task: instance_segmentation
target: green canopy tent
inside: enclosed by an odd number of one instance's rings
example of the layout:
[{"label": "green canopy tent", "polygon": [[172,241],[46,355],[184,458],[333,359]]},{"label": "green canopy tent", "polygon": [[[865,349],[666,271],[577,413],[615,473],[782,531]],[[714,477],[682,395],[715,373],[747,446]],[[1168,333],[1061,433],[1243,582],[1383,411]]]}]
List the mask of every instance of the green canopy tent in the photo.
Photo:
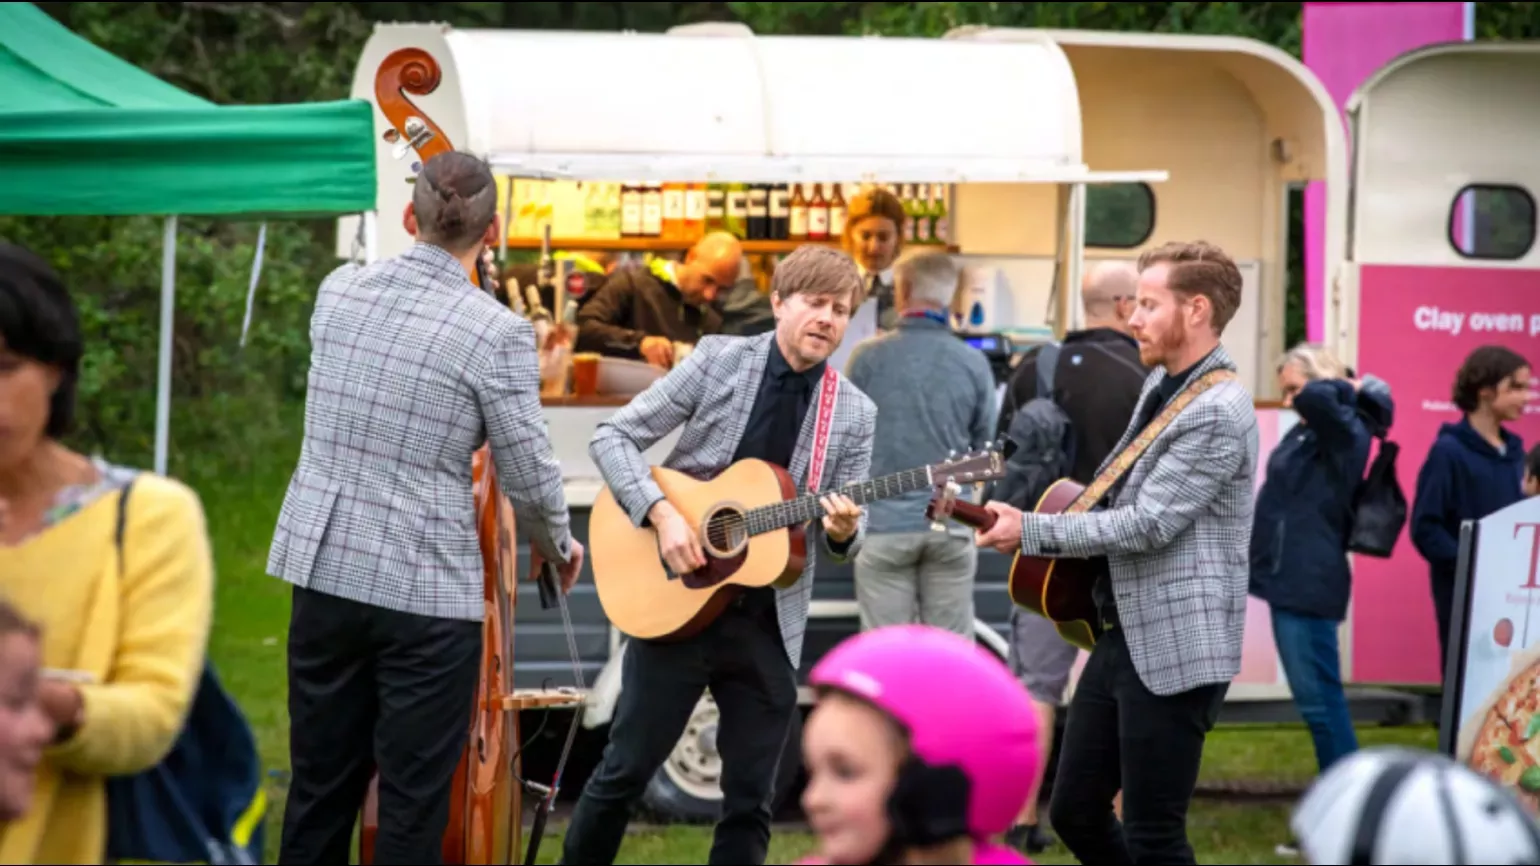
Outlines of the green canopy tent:
[{"label": "green canopy tent", "polygon": [[269,106],[220,106],[176,88],[80,38],[29,2],[0,4],[0,213],[15,215],[166,215],[154,471],[166,472],[169,431],[171,353],[175,295],[175,243],[177,215],[301,218],[373,212],[377,198],[372,106],[361,100]]}]

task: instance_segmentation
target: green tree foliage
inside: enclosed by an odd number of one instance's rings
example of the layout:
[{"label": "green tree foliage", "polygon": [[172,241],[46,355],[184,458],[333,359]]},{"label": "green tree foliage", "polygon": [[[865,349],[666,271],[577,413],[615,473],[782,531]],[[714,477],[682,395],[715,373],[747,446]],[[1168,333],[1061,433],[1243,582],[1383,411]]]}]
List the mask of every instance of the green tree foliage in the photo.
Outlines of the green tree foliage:
[{"label": "green tree foliage", "polygon": [[[1300,38],[1300,3],[709,2],[402,2],[392,3],[224,2],[54,3],[38,5],[80,36],[176,85],[222,104],[263,104],[347,98],[357,58],[375,22],[442,21],[457,27],[660,31],[676,24],[713,20],[745,22],[758,33],[937,35],[965,24],[1235,34],[1262,39],[1297,55]],[[257,230],[255,223],[188,219],[181,224],[178,254],[172,471],[196,453],[240,457],[260,450],[265,436],[278,434],[277,407],[303,394],[308,350],[307,323],[316,284],[334,266],[334,223],[327,221],[272,223],[251,334],[244,349],[238,345]],[[161,223],[157,218],[0,218],[0,234],[46,254],[67,276],[81,305],[89,346],[81,389],[83,426],[76,444],[119,460],[149,465],[153,426],[160,285]],[[1516,39],[1540,36],[1540,3],[1480,3],[1477,22],[1482,39]],[[1290,339],[1304,333],[1298,303],[1290,303]]]}]

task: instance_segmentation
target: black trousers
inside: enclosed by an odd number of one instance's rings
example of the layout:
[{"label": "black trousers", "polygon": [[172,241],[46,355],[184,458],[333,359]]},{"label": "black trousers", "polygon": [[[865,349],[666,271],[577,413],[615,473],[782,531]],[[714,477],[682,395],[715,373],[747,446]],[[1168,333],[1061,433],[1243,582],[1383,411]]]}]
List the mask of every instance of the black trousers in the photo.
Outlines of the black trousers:
[{"label": "black trousers", "polygon": [[351,839],[373,770],[380,776],[375,864],[440,864],[452,779],[467,738],[481,651],[481,622],[430,618],[392,611],[294,587],[288,645],[288,693],[292,781],[285,808],[279,864],[347,864]]},{"label": "black trousers", "polygon": [[777,770],[797,698],[795,680],[777,625],[773,589],[748,591],[703,632],[683,642],[661,643],[632,639],[627,644],[622,665],[622,688],[601,762],[587,782],[565,835],[562,864],[610,864],[615,860],[633,806],[676,745],[704,689],[709,688],[719,711],[718,749],[722,759],[723,812],[709,856],[710,864],[764,864],[770,835],[771,799]]},{"label": "black trousers", "polygon": [[[1144,685],[1132,663],[1122,628],[1113,628],[1095,645],[1071,699],[1050,806],[1051,826],[1082,864],[1192,864],[1196,861],[1186,833],[1186,813],[1196,785],[1205,737],[1215,724],[1228,684],[1205,686],[1171,696],[1157,696]],[[1111,804],[1120,787],[1123,795],[1123,822],[1119,824]]]}]

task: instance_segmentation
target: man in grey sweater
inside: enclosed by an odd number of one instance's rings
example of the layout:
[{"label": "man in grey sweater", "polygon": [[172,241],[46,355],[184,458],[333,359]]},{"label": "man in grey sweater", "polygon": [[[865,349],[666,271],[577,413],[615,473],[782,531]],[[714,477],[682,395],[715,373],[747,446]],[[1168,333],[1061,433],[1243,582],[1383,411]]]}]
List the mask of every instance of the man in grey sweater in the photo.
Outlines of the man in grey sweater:
[{"label": "man in grey sweater", "polygon": [[[949,325],[948,312],[959,283],[960,269],[947,253],[931,250],[906,255],[895,267],[895,306],[902,313],[895,330],[863,341],[852,353],[845,375],[878,405],[871,474],[875,477],[940,461],[952,451],[976,450],[991,438],[996,426],[998,401],[991,369],[982,354],[956,337]],[[924,512],[931,491],[924,490],[869,505],[867,539],[855,562],[855,586],[863,630],[918,621],[971,637],[974,615],[973,592],[978,553],[969,530],[958,524],[946,532],[932,531]]]}]

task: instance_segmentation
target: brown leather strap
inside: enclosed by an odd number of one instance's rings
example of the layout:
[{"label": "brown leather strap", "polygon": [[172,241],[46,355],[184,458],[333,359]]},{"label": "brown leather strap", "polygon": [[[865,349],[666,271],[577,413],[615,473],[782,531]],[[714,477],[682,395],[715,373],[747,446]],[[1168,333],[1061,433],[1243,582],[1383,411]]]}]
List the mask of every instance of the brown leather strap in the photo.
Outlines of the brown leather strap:
[{"label": "brown leather strap", "polygon": [[1193,381],[1169,403],[1151,423],[1146,426],[1124,450],[1119,453],[1107,467],[1063,513],[1078,513],[1089,511],[1134,464],[1149,446],[1169,425],[1184,408],[1213,385],[1236,378],[1235,373],[1225,369],[1215,369]]}]

